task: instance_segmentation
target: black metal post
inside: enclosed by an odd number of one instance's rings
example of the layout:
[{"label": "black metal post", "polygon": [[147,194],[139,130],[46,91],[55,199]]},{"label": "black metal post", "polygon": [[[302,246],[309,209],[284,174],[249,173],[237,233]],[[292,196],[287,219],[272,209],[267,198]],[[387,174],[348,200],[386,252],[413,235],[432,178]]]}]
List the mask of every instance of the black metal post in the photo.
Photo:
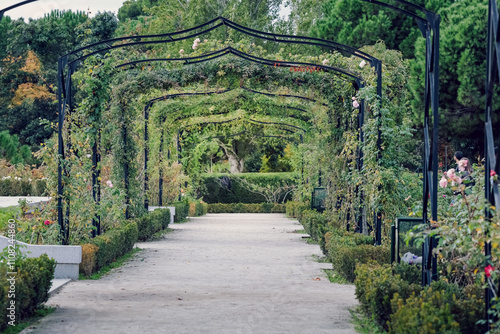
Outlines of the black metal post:
[{"label": "black metal post", "polygon": [[[163,185],[162,160],[162,156],[164,137],[164,130],[162,126],[161,133],[160,141],[159,154],[159,206],[162,206],[163,202]],[[168,155],[167,159],[170,160],[170,148],[168,151]]]},{"label": "black metal post", "polygon": [[[95,138],[95,140],[94,144],[92,148],[92,194],[94,202],[95,203],[97,203],[97,183],[98,179],[97,170],[97,138]],[[92,224],[94,228],[92,231],[92,236],[93,238],[97,236],[98,235],[97,230],[97,220],[95,216],[94,216],[92,220]]]},{"label": "black metal post", "polygon": [[63,205],[62,201],[63,195],[63,183],[62,176],[63,170],[62,161],[64,158],[63,128],[64,116],[64,108],[65,102],[63,96],[63,80],[64,82],[63,74],[63,59],[59,57],[58,62],[58,87],[57,91],[58,101],[58,169],[57,173],[58,177],[58,194],[57,203],[58,221],[60,228],[60,232],[64,234]]},{"label": "black metal post", "polygon": [[125,219],[129,219],[130,215],[129,209],[130,203],[129,181],[129,166],[127,158],[127,125],[123,123],[122,128],[122,133],[124,145],[124,164],[123,166],[124,170],[124,174],[125,196],[126,209],[125,213]]},{"label": "black metal post", "polygon": [[[500,165],[498,162],[498,157],[495,151],[495,145],[492,120],[493,102],[493,97],[495,90],[495,79],[500,78],[500,65],[498,61],[500,54],[500,45],[498,33],[499,31],[499,16],[497,0],[490,0],[488,9],[487,62],[486,87],[485,126],[485,198],[497,211],[500,206],[500,196],[497,182],[491,182],[490,176],[493,172],[500,176]],[[487,321],[485,331],[489,330],[489,321],[494,322],[497,320],[487,311],[492,307],[493,293],[488,286],[485,290],[486,316]],[[491,243],[487,242],[485,244],[486,266],[491,259]],[[487,207],[485,210],[485,218],[491,219],[491,212]],[[489,237],[490,232],[486,231],[485,236]]]},{"label": "black metal post", "polygon": [[149,150],[148,145],[148,130],[149,110],[150,104],[149,104],[145,107],[144,112],[144,186],[143,184],[144,192],[144,207],[147,211],[148,209],[149,204],[148,191],[148,154]]},{"label": "black metal post", "polygon": [[[177,149],[178,163],[180,166],[181,160],[181,153],[180,136],[180,131],[178,131],[177,134]],[[179,187],[179,199],[177,200],[181,201],[182,199],[182,188],[180,184]]]}]

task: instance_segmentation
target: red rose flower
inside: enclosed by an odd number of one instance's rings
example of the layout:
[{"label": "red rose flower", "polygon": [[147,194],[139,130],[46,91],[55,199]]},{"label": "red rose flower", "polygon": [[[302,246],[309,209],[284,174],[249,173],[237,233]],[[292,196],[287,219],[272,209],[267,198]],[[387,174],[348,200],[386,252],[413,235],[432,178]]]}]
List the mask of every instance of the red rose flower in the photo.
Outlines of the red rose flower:
[{"label": "red rose flower", "polygon": [[490,176],[493,177],[498,174],[492,169],[491,171],[490,169]]},{"label": "red rose flower", "polygon": [[491,265],[487,265],[489,266],[485,267],[485,273],[487,277],[490,277],[492,272],[494,271],[494,269]]}]

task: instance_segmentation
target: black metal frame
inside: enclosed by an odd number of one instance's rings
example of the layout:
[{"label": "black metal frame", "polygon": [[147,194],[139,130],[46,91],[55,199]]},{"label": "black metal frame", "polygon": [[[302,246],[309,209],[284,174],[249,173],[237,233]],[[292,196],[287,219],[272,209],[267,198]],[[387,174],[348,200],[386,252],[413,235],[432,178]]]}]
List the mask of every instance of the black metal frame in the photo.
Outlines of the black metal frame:
[{"label": "black metal frame", "polygon": [[34,2],[39,0],[26,0],[21,2],[10,6],[2,9],[0,11],[0,21],[1,21],[5,13],[6,12],[16,8],[33,2]]},{"label": "black metal frame", "polygon": [[[490,181],[490,171],[494,171],[498,175],[500,175],[500,165],[498,161],[498,154],[495,150],[495,140],[492,119],[494,91],[500,77],[500,35],[499,31],[500,27],[499,13],[497,0],[489,0],[488,17],[487,63],[486,88],[485,127],[485,135],[484,139],[485,149],[485,197],[490,204],[495,207],[497,213],[500,207],[500,196],[498,183]],[[485,295],[487,326],[489,325],[489,321],[495,321],[494,317],[491,316],[488,311],[492,305],[493,293],[490,288],[486,288]],[[491,258],[491,242],[485,242],[485,253],[488,262]],[[485,211],[485,217],[491,218],[491,211],[487,208]],[[500,135],[497,141],[497,151],[500,141]]]},{"label": "black metal frame", "polygon": [[[375,4],[397,11],[414,19],[426,40],[425,94],[424,97],[425,106],[424,111],[424,163],[423,210],[423,220],[426,222],[437,221],[437,188],[438,160],[439,94],[439,36],[440,16],[427,10],[423,7],[403,0],[392,0],[398,3],[407,6],[424,15],[425,19],[415,13],[375,0],[360,0]],[[431,281],[437,279],[437,261],[436,257],[432,255],[433,249],[436,245],[436,241],[434,237],[428,237],[425,241],[423,258],[422,275],[422,285],[430,285]],[[432,122],[428,111],[432,108],[433,127],[432,128],[432,139],[429,133],[429,129]],[[428,209],[429,199],[430,197],[431,213],[429,220]]]},{"label": "black metal frame", "polygon": [[[63,217],[63,207],[62,203],[63,195],[62,172],[63,174],[62,161],[64,157],[64,145],[62,135],[63,124],[68,103],[71,99],[71,77],[80,62],[90,56],[96,54],[113,49],[134,45],[168,43],[195,37],[208,32],[222,25],[228,26],[238,31],[252,36],[285,43],[305,44],[324,47],[353,55],[369,62],[377,70],[377,91],[381,93],[381,61],[367,54],[345,45],[328,41],[313,38],[271,34],[260,32],[263,36],[258,36],[254,30],[246,31],[240,26],[224,18],[218,18],[199,26],[179,32],[169,34],[126,37],[112,39],[94,44],[78,49],[59,58],[58,63],[58,87],[65,87],[58,90],[59,112],[59,152],[60,160],[58,166],[58,220],[62,230],[65,230],[65,223]],[[299,62],[290,62],[270,60],[249,55],[229,47],[215,52],[195,57],[175,59],[157,59],[141,60],[120,65],[117,68],[133,65],[144,62],[165,61],[183,61],[187,64],[192,64],[220,57],[229,53],[260,64],[289,67],[296,67],[309,66],[335,72],[354,79],[357,89],[362,88],[362,79],[347,71],[336,67]],[[142,41],[122,44],[111,46],[110,43],[120,41],[131,40],[140,40],[144,38],[156,38],[159,37],[168,37],[168,40],[152,41]],[[223,22],[199,33],[177,38],[172,37],[206,27],[220,19]],[[69,56],[76,56],[79,52],[103,45],[107,46],[70,61]],[[124,166],[126,189],[128,186],[128,167]],[[364,115],[364,101],[361,101],[360,113]],[[69,222],[69,208],[66,212],[66,222]],[[127,129],[122,129],[125,137]],[[129,202],[128,193],[125,200]],[[65,67],[69,67],[66,74]],[[300,39],[295,41],[289,39]]]}]

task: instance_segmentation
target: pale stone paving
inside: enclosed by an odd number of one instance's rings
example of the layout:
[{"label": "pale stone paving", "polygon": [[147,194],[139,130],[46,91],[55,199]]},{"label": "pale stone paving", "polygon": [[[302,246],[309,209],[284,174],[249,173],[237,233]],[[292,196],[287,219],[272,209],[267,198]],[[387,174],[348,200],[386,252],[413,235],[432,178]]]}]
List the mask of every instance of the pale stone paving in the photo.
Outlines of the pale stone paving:
[{"label": "pale stone paving", "polygon": [[143,250],[121,268],[97,281],[88,280],[71,282],[49,299],[48,305],[57,305],[57,310],[25,333],[67,334],[72,333],[215,333],[219,334],[274,333],[355,333],[348,308],[357,306],[352,285],[339,285],[330,283],[321,269],[325,265],[313,261],[313,254],[321,255],[319,246],[307,244],[300,234],[292,232],[302,228],[297,221],[288,219],[280,214],[210,214],[203,217],[191,218],[189,223],[170,225],[174,230],[159,241],[137,244]]}]

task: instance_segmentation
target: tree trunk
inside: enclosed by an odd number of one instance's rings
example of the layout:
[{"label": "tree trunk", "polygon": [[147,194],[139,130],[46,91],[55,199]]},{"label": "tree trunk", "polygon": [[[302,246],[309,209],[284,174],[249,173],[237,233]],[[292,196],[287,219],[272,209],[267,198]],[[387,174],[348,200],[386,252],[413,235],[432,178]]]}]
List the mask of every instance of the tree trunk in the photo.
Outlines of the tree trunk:
[{"label": "tree trunk", "polygon": [[241,160],[238,156],[230,154],[227,154],[230,165],[230,173],[234,174],[237,173],[242,173],[244,169],[244,162],[242,158]]}]

